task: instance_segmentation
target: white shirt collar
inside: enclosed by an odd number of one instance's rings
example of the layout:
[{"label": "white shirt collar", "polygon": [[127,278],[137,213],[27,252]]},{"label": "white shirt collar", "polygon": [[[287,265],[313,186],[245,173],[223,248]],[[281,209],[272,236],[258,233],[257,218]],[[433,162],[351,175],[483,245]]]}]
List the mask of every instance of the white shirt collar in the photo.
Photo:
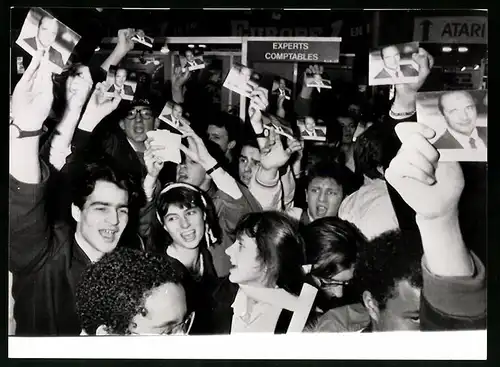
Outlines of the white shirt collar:
[{"label": "white shirt collar", "polygon": [[477,128],[474,128],[473,132],[469,135],[470,136],[457,132],[452,129],[447,129],[450,133],[462,146],[467,148],[471,148],[470,142],[470,138],[474,139],[476,144],[476,148],[480,148],[483,144],[481,139],[479,138]]}]

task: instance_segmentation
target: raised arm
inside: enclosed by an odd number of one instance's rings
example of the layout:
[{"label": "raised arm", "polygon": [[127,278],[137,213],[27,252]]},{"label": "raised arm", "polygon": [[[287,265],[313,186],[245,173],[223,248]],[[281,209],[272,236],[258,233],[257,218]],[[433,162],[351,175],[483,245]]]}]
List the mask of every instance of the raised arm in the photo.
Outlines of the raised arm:
[{"label": "raised arm", "polygon": [[132,37],[138,32],[135,29],[129,28],[127,29],[122,29],[118,31],[118,40],[117,44],[114,49],[108,57],[101,66],[102,69],[107,72],[111,66],[117,66],[126,54],[134,48],[134,41],[132,41]]},{"label": "raised arm", "polygon": [[42,259],[48,248],[49,231],[45,206],[45,197],[46,185],[49,174],[47,165],[42,162],[39,157],[39,139],[43,124],[51,109],[53,98],[52,74],[45,64],[40,62],[40,55],[35,55],[15,89],[13,95],[13,121],[10,127],[10,144],[9,171],[10,175],[9,194],[9,272],[32,271]]},{"label": "raised arm", "polygon": [[470,254],[464,243],[458,221],[458,204],[464,185],[464,178],[459,162],[438,162],[439,153],[428,141],[436,135],[432,129],[417,123],[402,123],[396,126],[396,131],[403,144],[401,150],[392,161],[385,174],[387,180],[416,213],[416,220],[421,237],[425,256],[422,260],[424,283],[421,312],[421,328],[426,329],[464,329],[485,327],[486,307],[485,277],[484,266],[476,256]]},{"label": "raised arm", "polygon": [[50,162],[58,171],[62,168],[66,162],[66,158],[71,154],[71,142],[83,108],[93,84],[89,68],[81,64],[75,72],[75,74],[69,77],[66,83],[66,109],[62,119],[57,128],[57,132],[52,139],[50,149]]},{"label": "raised arm", "polygon": [[[178,129],[183,132],[185,137],[187,137],[189,143],[189,147],[182,145],[180,147],[183,152],[194,161],[200,163],[206,172],[214,168],[215,168],[218,163],[209,153],[202,139],[187,125],[183,125]],[[209,174],[218,189],[224,192],[235,200],[240,199],[243,195],[235,179],[220,166]]]}]

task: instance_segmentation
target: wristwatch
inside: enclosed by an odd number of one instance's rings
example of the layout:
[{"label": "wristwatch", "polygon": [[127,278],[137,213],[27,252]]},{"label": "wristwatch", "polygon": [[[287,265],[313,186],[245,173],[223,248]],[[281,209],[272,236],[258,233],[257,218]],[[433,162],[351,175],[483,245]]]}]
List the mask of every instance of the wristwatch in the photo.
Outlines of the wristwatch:
[{"label": "wristwatch", "polygon": [[23,130],[17,125],[11,122],[10,127],[11,137],[17,138],[19,139],[29,137],[33,137],[41,135],[44,133],[44,129],[40,128],[39,130],[33,131],[27,131]]},{"label": "wristwatch", "polygon": [[265,128],[264,128],[262,132],[258,134],[256,134],[256,138],[267,138],[269,135],[269,130]]}]

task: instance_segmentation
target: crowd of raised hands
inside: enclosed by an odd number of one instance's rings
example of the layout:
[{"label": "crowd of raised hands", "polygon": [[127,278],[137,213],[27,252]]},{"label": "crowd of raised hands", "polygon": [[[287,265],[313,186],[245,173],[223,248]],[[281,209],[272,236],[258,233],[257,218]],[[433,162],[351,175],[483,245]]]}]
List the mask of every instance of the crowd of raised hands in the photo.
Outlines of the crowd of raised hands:
[{"label": "crowd of raised hands", "polygon": [[[158,108],[145,98],[128,103],[118,95],[106,96],[107,85],[96,77],[123,59],[134,46],[131,36],[135,30],[120,30],[116,47],[97,72],[84,65],[71,65],[65,85],[65,111],[53,130],[43,128],[53,106],[55,84],[51,73],[36,54],[13,91],[10,132],[9,199],[10,221],[9,272],[12,276],[13,314],[16,328],[10,333],[23,336],[72,335],[232,334],[242,332],[327,332],[486,329],[486,295],[485,266],[464,241],[459,222],[459,204],[465,183],[460,163],[439,161],[439,153],[430,142],[436,132],[415,120],[415,95],[433,68],[433,58],[423,48],[413,57],[420,67],[418,83],[397,85],[391,111],[396,114],[404,112],[410,117],[399,121],[388,117],[366,129],[356,140],[344,137],[349,127],[327,120],[327,130],[338,124],[340,135],[335,146],[313,147],[296,136],[296,121],[285,121],[283,97],[274,111],[270,111],[267,90],[258,87],[250,93],[246,122],[217,108],[205,111],[184,111],[187,121],[178,128],[182,143],[166,146],[146,133],[159,128]],[[195,73],[175,68],[171,88],[173,103],[184,106],[190,96],[188,83]],[[413,210],[418,233],[406,229],[392,204],[397,199]],[[296,102],[307,116],[313,115],[311,100],[317,97],[304,81]],[[180,149],[181,162],[165,161],[159,151]],[[386,144],[398,147],[386,163],[382,161]],[[311,65],[305,73],[323,74],[323,66]],[[350,153],[356,167],[354,171],[345,164]],[[207,137],[208,128],[218,132]],[[282,118],[278,124],[272,115]]]}]

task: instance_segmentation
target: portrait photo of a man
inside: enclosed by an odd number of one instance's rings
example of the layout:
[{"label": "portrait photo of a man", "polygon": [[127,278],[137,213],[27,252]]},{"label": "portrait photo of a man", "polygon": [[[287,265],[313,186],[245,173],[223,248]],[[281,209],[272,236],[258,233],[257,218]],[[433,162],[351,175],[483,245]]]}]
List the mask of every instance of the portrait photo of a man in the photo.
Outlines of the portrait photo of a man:
[{"label": "portrait photo of a man", "polygon": [[184,60],[183,67],[188,69],[190,71],[194,71],[196,70],[205,68],[205,63],[202,56],[201,55],[195,56],[192,50],[186,50],[184,53]]},{"label": "portrait photo of a man", "polygon": [[68,60],[74,48],[80,39],[80,36],[47,12],[40,8],[32,8],[27,15],[18,39],[16,43],[31,55],[33,56],[42,50],[42,58],[48,61],[54,68],[57,73],[61,72]]},{"label": "portrait photo of a man", "polygon": [[434,144],[437,149],[487,149],[487,126],[477,126],[477,120],[478,114],[475,100],[469,92],[465,91],[450,91],[439,96],[438,101],[438,107],[446,122],[447,128]]},{"label": "portrait photo of a man", "polygon": [[429,141],[440,151],[442,160],[471,161],[486,161],[487,143],[487,90],[448,90],[436,92],[423,92],[417,94],[417,121],[433,129],[436,133],[436,137]]},{"label": "portrait photo of a man", "polygon": [[129,79],[129,73],[126,68],[110,66],[108,73],[106,81],[109,86],[106,92],[109,97],[113,97],[116,91],[122,98],[128,100],[132,100],[134,96],[135,92],[136,82]]},{"label": "portrait photo of a man", "polygon": [[416,82],[419,74],[418,65],[412,59],[412,54],[418,52],[418,43],[411,43],[400,45],[389,45],[370,53],[369,62],[369,75],[370,85],[388,85],[410,83]]},{"label": "portrait photo of a man", "polygon": [[183,107],[179,104],[169,101],[164,107],[159,117],[162,121],[160,124],[159,129],[168,130],[173,131],[170,127],[174,128],[173,132],[180,133],[178,129],[185,121],[183,117]]},{"label": "portrait photo of a man", "polygon": [[315,140],[322,141],[326,140],[326,127],[318,127],[314,118],[308,116],[302,121],[298,122],[298,126],[301,133],[301,137],[305,140]]}]

